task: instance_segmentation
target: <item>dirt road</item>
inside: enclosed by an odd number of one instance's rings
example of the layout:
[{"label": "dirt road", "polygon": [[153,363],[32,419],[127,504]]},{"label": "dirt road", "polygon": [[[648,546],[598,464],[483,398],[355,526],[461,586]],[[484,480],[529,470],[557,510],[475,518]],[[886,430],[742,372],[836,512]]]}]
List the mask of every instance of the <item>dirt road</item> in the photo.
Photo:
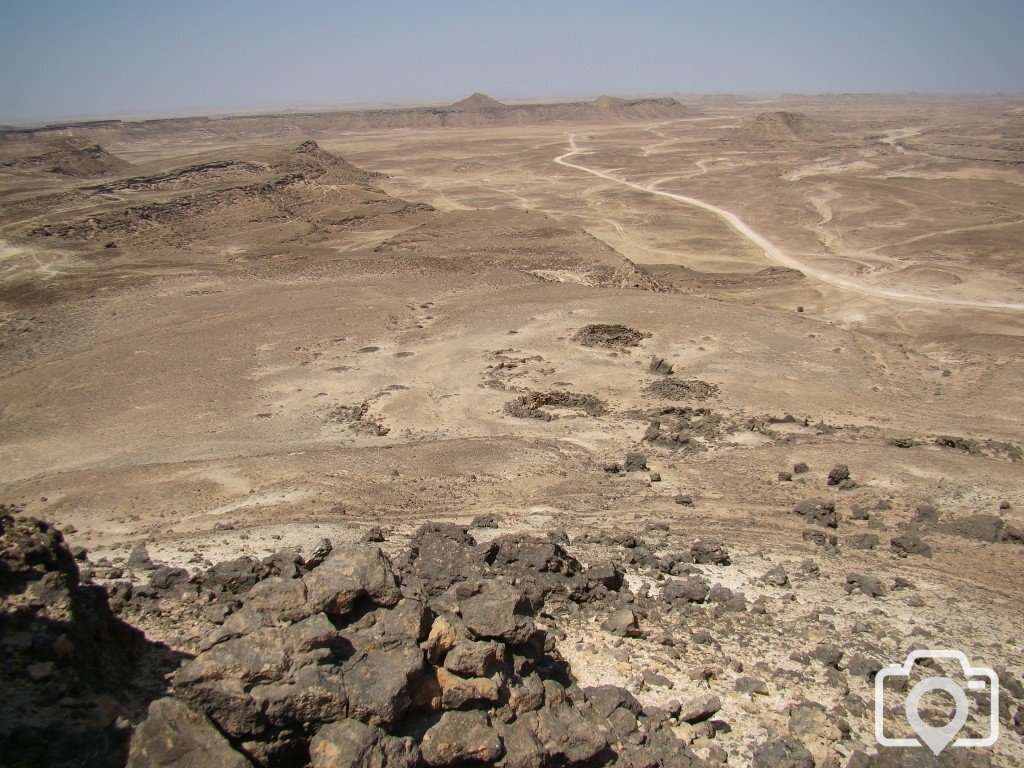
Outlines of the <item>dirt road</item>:
[{"label": "dirt road", "polygon": [[667,179],[661,179],[646,186],[614,176],[611,172],[594,169],[571,162],[567,159],[588,152],[579,148],[575,141],[575,134],[571,134],[569,140],[570,151],[555,158],[554,162],[563,166],[582,171],[606,180],[611,181],[644,193],[668,198],[712,213],[725,221],[735,231],[761,249],[767,259],[777,264],[800,272],[805,275],[837,288],[876,297],[916,303],[995,310],[1024,311],[1024,303],[979,301],[913,294],[864,284],[811,266],[788,255],[732,212],[699,199],[657,189],[657,185]]}]

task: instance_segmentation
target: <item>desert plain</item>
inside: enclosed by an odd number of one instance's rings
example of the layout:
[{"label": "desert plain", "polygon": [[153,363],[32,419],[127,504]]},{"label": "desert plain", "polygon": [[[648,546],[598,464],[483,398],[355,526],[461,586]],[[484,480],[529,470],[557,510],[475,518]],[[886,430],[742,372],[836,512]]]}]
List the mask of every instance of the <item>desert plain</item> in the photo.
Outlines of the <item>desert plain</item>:
[{"label": "desert plain", "polygon": [[[617,594],[570,611],[539,614],[578,686],[620,685],[668,717],[695,760],[735,765],[848,765],[887,764],[874,739],[872,674],[919,648],[955,648],[1000,674],[1002,735],[991,748],[949,748],[935,765],[1019,765],[1024,759],[1024,144],[1024,101],[1013,97],[819,96],[598,99],[595,103],[504,105],[479,94],[452,107],[120,121],[0,129],[0,490],[10,513],[54,522],[96,583],[145,585],[151,571],[126,561],[141,542],[155,562],[196,574],[221,561],[372,541],[398,561],[426,525],[456,524],[478,543],[513,536],[551,540],[585,566],[611,561],[626,578]],[[176,653],[194,656],[225,617],[151,590],[118,606],[123,619]],[[684,577],[710,585],[710,594],[672,598],[667,585]],[[684,722],[678,707],[712,695],[716,712]],[[275,765],[274,753],[248,747],[250,760]]]}]

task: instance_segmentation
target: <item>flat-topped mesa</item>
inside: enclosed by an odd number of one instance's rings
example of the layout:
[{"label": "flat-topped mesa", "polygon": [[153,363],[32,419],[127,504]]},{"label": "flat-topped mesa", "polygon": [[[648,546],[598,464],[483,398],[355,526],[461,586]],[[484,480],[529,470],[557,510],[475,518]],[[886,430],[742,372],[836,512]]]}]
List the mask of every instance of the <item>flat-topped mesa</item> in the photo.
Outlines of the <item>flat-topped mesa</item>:
[{"label": "flat-topped mesa", "polygon": [[596,119],[621,119],[625,120],[636,119],[675,119],[694,116],[700,114],[695,110],[682,104],[672,97],[646,97],[626,98],[603,95],[582,106],[589,115]]},{"label": "flat-topped mesa", "polygon": [[458,101],[450,106],[461,109],[503,108],[509,106],[485,94],[476,92],[466,98]]}]

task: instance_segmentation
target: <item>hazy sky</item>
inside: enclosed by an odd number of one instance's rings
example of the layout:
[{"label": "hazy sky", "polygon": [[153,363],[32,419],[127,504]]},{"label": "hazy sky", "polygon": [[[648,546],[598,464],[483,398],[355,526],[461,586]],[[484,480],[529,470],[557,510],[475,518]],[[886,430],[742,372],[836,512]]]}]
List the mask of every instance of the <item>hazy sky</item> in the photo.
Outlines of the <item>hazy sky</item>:
[{"label": "hazy sky", "polygon": [[719,0],[463,1],[362,0],[355,2],[236,0],[0,0],[0,121],[9,122],[66,117],[363,102],[452,101],[479,90],[499,98],[619,95],[682,92],[1024,92],[1024,0]]}]

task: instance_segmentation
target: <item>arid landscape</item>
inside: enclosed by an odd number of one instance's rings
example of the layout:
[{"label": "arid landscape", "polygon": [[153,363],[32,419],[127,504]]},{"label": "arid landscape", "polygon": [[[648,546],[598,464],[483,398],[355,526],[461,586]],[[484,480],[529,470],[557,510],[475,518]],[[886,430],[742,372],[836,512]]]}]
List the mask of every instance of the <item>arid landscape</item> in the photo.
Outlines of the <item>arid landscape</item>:
[{"label": "arid landscape", "polygon": [[[447,765],[1012,766],[1024,763],[1024,107],[1021,97],[718,96],[506,104],[476,93],[450,106],[0,127],[0,491],[0,584],[21,615],[49,623],[44,644],[35,623],[8,623],[0,738],[13,765],[116,765]],[[874,736],[875,673],[916,649],[955,648],[1000,676],[999,740],[986,748],[880,748]],[[153,756],[191,721],[198,736],[175,760]],[[964,731],[981,738],[989,724],[978,700]],[[91,682],[113,675],[144,668],[102,696]],[[939,725],[950,717],[941,696],[921,711]],[[94,618],[86,630],[66,628],[83,610]],[[64,533],[32,529],[27,518],[46,520]]]}]

